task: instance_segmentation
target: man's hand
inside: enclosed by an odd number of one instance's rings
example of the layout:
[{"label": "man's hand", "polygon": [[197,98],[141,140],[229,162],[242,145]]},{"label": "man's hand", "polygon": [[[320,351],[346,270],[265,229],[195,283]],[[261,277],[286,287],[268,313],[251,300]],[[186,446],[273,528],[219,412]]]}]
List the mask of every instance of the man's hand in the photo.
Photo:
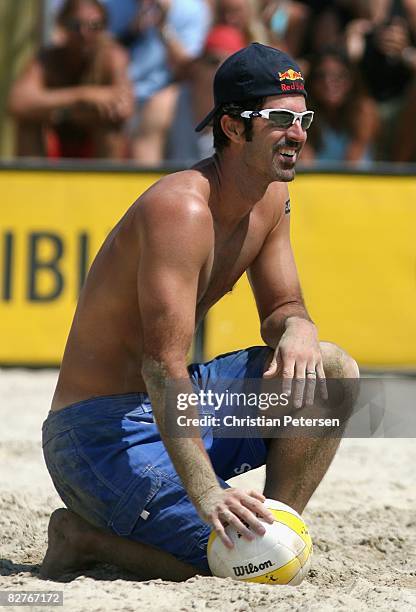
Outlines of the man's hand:
[{"label": "man's hand", "polygon": [[305,405],[313,405],[316,383],[318,379],[322,399],[328,398],[321,351],[316,328],[312,322],[298,317],[291,317],[286,320],[286,328],[275,350],[272,360],[263,375],[264,378],[283,377],[282,392],[290,396],[292,392],[292,382],[295,377],[295,382],[293,386],[293,404],[296,409],[301,407],[305,398]]},{"label": "man's hand", "polygon": [[141,33],[153,27],[162,28],[166,23],[168,13],[171,6],[171,0],[142,0],[138,11],[135,17],[130,24],[129,29],[131,33]]},{"label": "man's hand", "polygon": [[393,20],[391,24],[381,28],[376,32],[376,43],[380,50],[386,55],[390,57],[395,57],[399,58],[404,49],[411,45],[407,24],[404,19],[398,17]]},{"label": "man's hand", "polygon": [[132,99],[132,94],[130,89],[126,86],[121,85],[112,87],[108,86],[87,85],[82,87],[81,92],[80,101],[92,107],[104,121],[117,122],[127,119],[131,113]]},{"label": "man's hand", "polygon": [[272,514],[264,505],[265,497],[254,490],[247,492],[234,488],[222,489],[218,486],[210,489],[194,503],[201,518],[206,522],[211,524],[226,547],[233,548],[233,543],[225,531],[226,524],[233,526],[246,540],[254,540],[255,534],[264,535],[265,529],[257,516],[272,524],[274,519]]}]

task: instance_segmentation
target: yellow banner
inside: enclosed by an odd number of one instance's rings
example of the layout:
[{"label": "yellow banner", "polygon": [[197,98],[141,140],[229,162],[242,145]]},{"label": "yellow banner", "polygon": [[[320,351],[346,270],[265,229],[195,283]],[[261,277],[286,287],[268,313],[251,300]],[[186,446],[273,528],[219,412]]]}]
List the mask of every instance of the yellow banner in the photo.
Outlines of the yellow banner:
[{"label": "yellow banner", "polygon": [[[344,347],[364,366],[410,367],[416,365],[416,249],[414,233],[416,225],[416,185],[414,179],[407,177],[300,175],[290,187],[292,206],[292,240],[307,305],[319,328],[321,338],[334,341]],[[159,178],[160,174],[38,171],[10,171],[0,171],[1,195],[0,258],[0,364],[58,364],[61,358],[80,287],[95,254],[110,229],[144,190]],[[247,281],[243,279],[211,312],[206,323],[206,357],[261,342],[257,314]]]},{"label": "yellow banner", "polygon": [[61,359],[80,288],[95,254],[109,231],[137,197],[159,178],[160,174],[101,173],[28,171],[2,171],[0,175],[1,194],[0,259],[0,363],[25,364],[58,364]]},{"label": "yellow banner", "polygon": [[[335,342],[347,350],[364,367],[415,368],[416,361],[416,180],[410,177],[327,175],[301,175],[290,185],[292,241],[306,304],[319,329],[321,339]],[[255,305],[248,282],[244,276],[233,291],[211,310],[206,325],[206,354],[209,359],[220,353],[260,343],[259,326]]]}]

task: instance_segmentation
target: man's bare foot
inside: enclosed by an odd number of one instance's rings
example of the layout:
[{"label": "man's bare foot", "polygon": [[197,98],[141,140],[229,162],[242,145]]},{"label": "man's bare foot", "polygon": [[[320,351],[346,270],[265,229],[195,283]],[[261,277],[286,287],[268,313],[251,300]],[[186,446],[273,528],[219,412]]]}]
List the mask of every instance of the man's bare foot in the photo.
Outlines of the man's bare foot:
[{"label": "man's bare foot", "polygon": [[87,568],[94,564],[95,560],[91,552],[94,536],[98,530],[76,514],[68,510],[61,508],[53,512],[50,518],[48,529],[48,548],[40,570],[40,576],[49,579],[56,579],[65,574]]}]

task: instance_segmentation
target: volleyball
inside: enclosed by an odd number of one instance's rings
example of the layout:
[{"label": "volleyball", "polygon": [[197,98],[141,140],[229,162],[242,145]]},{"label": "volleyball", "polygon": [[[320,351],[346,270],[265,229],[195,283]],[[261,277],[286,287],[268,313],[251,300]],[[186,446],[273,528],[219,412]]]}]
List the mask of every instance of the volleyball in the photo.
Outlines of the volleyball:
[{"label": "volleyball", "polygon": [[226,526],[226,532],[234,544],[232,549],[226,548],[214,530],[211,533],[208,541],[207,554],[209,566],[213,575],[219,577],[231,577],[237,580],[261,583],[299,585],[307,574],[309,569],[312,552],[312,541],[305,523],[299,514],[289,506],[276,500],[266,499],[264,503],[274,516],[274,523],[270,524],[260,519],[266,529],[266,533],[262,536],[258,536],[250,542],[244,538],[231,526]]}]

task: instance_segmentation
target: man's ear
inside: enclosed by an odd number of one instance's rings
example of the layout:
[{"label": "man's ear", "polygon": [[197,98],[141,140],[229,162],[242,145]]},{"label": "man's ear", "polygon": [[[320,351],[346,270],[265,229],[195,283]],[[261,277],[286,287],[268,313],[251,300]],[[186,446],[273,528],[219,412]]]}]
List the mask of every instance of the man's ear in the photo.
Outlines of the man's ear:
[{"label": "man's ear", "polygon": [[244,128],[242,120],[237,119],[229,116],[230,115],[223,115],[221,118],[221,126],[223,131],[228,138],[233,142],[237,143],[241,143],[245,141],[244,132]]}]

